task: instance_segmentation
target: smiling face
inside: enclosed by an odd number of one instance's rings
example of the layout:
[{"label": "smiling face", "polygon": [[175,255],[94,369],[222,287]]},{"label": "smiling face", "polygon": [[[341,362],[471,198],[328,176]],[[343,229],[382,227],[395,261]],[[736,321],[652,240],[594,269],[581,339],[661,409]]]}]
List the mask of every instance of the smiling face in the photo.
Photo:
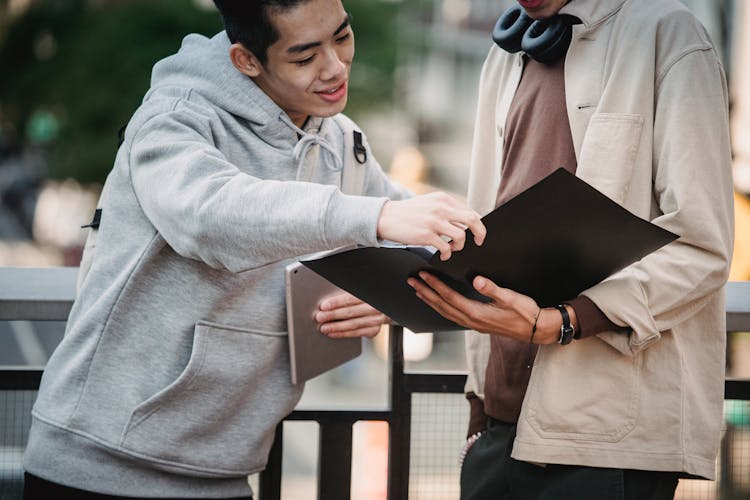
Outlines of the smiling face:
[{"label": "smiling face", "polygon": [[269,17],[279,36],[278,40],[268,47],[266,64],[261,64],[258,58],[240,44],[233,44],[229,52],[235,67],[248,76],[287,114],[298,127],[302,127],[308,116],[329,117],[343,111],[347,102],[349,73],[354,54],[354,37],[347,14],[340,0],[310,0],[287,10],[270,9]]},{"label": "smiling face", "polygon": [[569,0],[517,0],[518,4],[525,9],[528,16],[534,19],[545,19],[556,15],[559,11]]}]

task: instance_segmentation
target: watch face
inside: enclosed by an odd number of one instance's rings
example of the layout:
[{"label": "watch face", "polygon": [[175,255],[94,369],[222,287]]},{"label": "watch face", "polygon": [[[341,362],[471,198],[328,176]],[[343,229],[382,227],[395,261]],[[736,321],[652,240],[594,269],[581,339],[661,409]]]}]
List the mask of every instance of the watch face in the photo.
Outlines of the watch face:
[{"label": "watch face", "polygon": [[571,342],[574,334],[574,328],[569,325],[561,327],[561,333],[560,344],[565,345]]},{"label": "watch face", "polygon": [[561,345],[565,345],[571,342],[575,332],[575,330],[571,324],[570,321],[569,315],[564,305],[555,306],[560,312],[562,316],[562,326],[561,326],[559,342]]}]

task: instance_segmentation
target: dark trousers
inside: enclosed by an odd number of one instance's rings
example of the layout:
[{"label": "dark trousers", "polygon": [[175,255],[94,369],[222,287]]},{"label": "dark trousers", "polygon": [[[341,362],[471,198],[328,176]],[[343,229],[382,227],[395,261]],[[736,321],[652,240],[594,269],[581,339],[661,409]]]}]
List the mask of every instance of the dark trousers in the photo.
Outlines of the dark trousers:
[{"label": "dark trousers", "polygon": [[[24,500],[127,500],[146,500],[140,497],[126,497],[101,494],[75,489],[47,481],[31,474],[24,473]],[[252,500],[252,497],[243,497],[229,500]],[[170,500],[185,500],[183,499],[167,499]]]},{"label": "dark trousers", "polygon": [[461,500],[672,500],[678,483],[678,473],[645,471],[561,465],[552,464],[542,467],[510,458],[517,426],[491,420],[487,430],[472,446],[465,457],[461,472]]}]

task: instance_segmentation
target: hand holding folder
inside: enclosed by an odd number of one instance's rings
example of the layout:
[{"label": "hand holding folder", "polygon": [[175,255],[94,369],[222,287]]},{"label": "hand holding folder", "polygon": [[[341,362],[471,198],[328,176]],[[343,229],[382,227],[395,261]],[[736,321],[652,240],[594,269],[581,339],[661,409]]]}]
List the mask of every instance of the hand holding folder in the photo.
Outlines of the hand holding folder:
[{"label": "hand holding folder", "polygon": [[482,218],[488,232],[484,244],[478,248],[468,236],[465,248],[446,261],[420,247],[403,247],[358,248],[302,263],[334,284],[373,306],[400,324],[415,332],[451,330],[463,328],[442,317],[418,298],[406,281],[423,270],[428,271],[465,296],[479,300],[487,300],[472,288],[472,279],[478,275],[485,276],[499,285],[531,297],[542,307],[549,307],[575,297],[583,291],[673,240],[678,236],[634,215],[583,181],[563,169],[558,170]]}]

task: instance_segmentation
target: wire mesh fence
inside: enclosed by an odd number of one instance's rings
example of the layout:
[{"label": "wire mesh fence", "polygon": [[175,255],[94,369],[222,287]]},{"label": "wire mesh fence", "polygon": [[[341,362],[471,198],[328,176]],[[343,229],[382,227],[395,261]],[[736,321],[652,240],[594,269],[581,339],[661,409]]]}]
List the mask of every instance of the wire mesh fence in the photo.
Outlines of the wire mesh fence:
[{"label": "wire mesh fence", "polygon": [[0,394],[0,434],[3,438],[0,442],[0,500],[13,500],[22,498],[23,483],[22,460],[23,451],[25,447],[31,422],[31,411],[36,395],[36,391],[8,391],[2,390]]},{"label": "wire mesh fence", "polygon": [[726,430],[723,442],[719,465],[720,479],[718,486],[720,498],[729,500],[750,499],[750,401],[728,400],[725,403],[725,418]]},{"label": "wire mesh fence", "polygon": [[[409,494],[409,500],[454,500],[459,498],[459,468],[457,457],[463,444],[468,418],[468,405],[462,394],[416,393],[412,395],[412,407]],[[720,455],[717,461],[717,470],[719,481],[681,480],[675,496],[676,500],[750,500],[750,401],[727,400],[725,404],[725,428]],[[1,390],[0,398],[0,500],[20,500],[22,496],[22,457],[31,421],[30,413],[37,391],[13,390]],[[316,498],[314,484],[304,496],[284,494],[285,499],[304,500]],[[251,483],[257,493],[257,476],[252,476]],[[370,492],[369,498],[377,497]],[[285,488],[290,494],[291,488]]]},{"label": "wire mesh fence", "polygon": [[410,460],[409,500],[450,500],[457,499],[459,495],[459,474],[458,455],[463,444],[469,416],[469,406],[462,394],[413,394],[412,399],[412,414]]},{"label": "wire mesh fence", "polygon": [[[457,458],[463,444],[468,420],[468,405],[462,394],[413,394],[412,399],[412,416],[409,493],[409,500],[457,500],[459,496],[459,483],[460,469]],[[674,500],[750,500],[750,401],[729,400],[725,402],[725,431],[717,464],[718,481],[681,479]]]}]

